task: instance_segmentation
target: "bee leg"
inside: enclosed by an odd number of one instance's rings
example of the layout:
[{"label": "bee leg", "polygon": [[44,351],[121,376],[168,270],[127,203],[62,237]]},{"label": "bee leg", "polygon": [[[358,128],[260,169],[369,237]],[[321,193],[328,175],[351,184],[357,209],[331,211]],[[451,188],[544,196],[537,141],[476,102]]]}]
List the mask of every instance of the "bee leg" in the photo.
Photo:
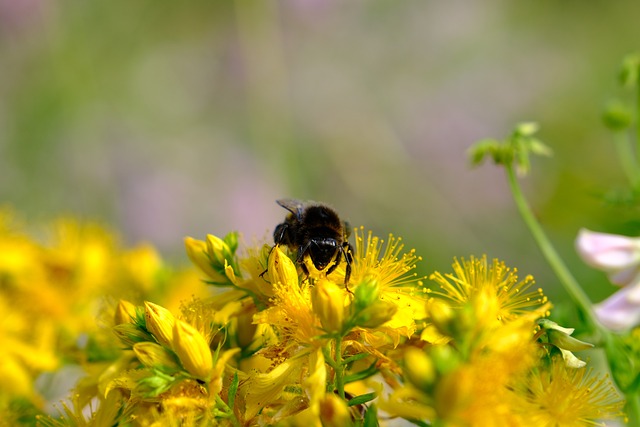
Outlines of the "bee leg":
[{"label": "bee leg", "polygon": [[338,251],[335,259],[332,265],[327,270],[326,275],[328,275],[336,269],[341,261],[342,253],[341,249],[340,251]]},{"label": "bee leg", "polygon": [[353,261],[353,257],[352,255],[353,249],[350,243],[346,242],[341,246],[341,251],[344,255],[346,263],[345,274],[345,278],[344,283],[347,290],[351,293],[348,287],[348,284],[350,277],[352,269],[351,265]]},{"label": "bee leg", "polygon": [[305,255],[309,250],[311,245],[311,242],[307,242],[304,246],[299,246],[298,251],[296,262],[302,265],[304,264],[303,260]]},{"label": "bee leg", "polygon": [[[284,244],[289,244],[290,238],[288,233],[289,227],[288,223],[284,222],[276,226],[273,236],[274,242],[274,246],[272,246],[267,257],[267,261],[273,251],[277,245]],[[264,279],[264,275],[268,272],[268,268],[261,273],[260,273],[259,277]]]},{"label": "bee leg", "polygon": [[[272,252],[275,248],[278,245],[276,244],[273,246],[272,246],[267,257],[267,263],[269,258],[270,257]],[[266,268],[262,273],[258,276],[266,281],[263,276],[268,272],[268,268]]]},{"label": "bee leg", "polygon": [[309,275],[309,271],[305,263],[303,262],[301,262],[300,265],[305,277],[305,279],[308,279]]}]

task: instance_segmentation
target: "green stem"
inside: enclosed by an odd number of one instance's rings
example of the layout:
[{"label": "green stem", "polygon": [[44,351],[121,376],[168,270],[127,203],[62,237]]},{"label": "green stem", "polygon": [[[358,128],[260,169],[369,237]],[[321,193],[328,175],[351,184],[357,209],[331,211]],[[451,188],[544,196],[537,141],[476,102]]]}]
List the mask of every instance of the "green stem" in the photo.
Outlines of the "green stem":
[{"label": "green stem", "polygon": [[636,426],[640,425],[640,396],[636,393],[630,393],[625,396],[626,400],[625,411],[628,419],[627,424],[629,426]]},{"label": "green stem", "polygon": [[335,362],[336,386],[338,394],[341,398],[345,399],[344,381],[344,365],[342,359],[342,335],[339,335],[335,341]]},{"label": "green stem", "polygon": [[628,135],[626,132],[615,132],[613,136],[620,163],[625,174],[632,188],[636,189],[640,183],[640,172],[634,151],[632,147],[632,142],[629,140]]},{"label": "green stem", "polygon": [[542,228],[536,219],[528,203],[523,194],[512,165],[506,165],[508,180],[515,202],[524,221],[528,227],[545,258],[550,265],[564,287],[574,301],[582,310],[589,325],[593,331],[601,331],[591,308],[591,302],[569,270],[547,237]]},{"label": "green stem", "polygon": [[[638,70],[638,75],[636,83],[636,102],[635,117],[636,145],[636,155],[632,158],[636,159],[636,166],[637,164],[638,156],[640,156],[640,70]],[[636,189],[635,185],[633,189]]]}]

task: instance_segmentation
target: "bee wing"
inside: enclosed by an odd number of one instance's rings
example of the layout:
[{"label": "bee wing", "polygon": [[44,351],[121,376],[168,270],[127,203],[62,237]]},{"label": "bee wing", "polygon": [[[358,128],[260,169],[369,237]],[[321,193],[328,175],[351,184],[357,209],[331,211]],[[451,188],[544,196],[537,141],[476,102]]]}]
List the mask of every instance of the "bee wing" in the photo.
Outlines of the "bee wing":
[{"label": "bee wing", "polygon": [[302,216],[305,207],[309,203],[300,200],[294,199],[280,199],[276,201],[278,205],[286,209],[296,216],[299,220]]}]

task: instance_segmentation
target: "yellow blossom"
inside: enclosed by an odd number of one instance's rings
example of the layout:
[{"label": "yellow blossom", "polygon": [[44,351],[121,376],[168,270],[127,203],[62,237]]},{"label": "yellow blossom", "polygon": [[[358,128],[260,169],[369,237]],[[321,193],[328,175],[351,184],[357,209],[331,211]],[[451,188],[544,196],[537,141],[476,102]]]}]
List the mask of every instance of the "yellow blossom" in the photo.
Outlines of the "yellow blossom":
[{"label": "yellow blossom", "polygon": [[565,363],[558,358],[554,358],[549,366],[542,366],[517,385],[519,403],[513,407],[528,420],[528,425],[574,427],[597,425],[599,420],[610,419],[621,417],[622,403],[607,376],[597,376],[592,371],[585,368],[576,369],[567,367]]},{"label": "yellow blossom", "polygon": [[295,381],[303,365],[307,358],[299,358],[295,361],[290,360],[280,364],[268,373],[253,373],[244,383],[240,385],[240,391],[246,403],[246,407],[244,410],[246,419],[250,420],[266,407],[277,403],[283,392],[285,386]]},{"label": "yellow blossom", "polygon": [[404,245],[401,239],[390,235],[386,242],[361,227],[354,230],[355,238],[355,249],[353,270],[350,283],[363,283],[376,282],[378,289],[378,298],[382,301],[394,304],[398,308],[387,321],[376,329],[390,337],[396,347],[401,339],[410,337],[418,328],[416,321],[426,317],[425,303],[427,299],[427,295],[421,279],[413,271],[421,258],[415,254],[414,250],[403,253]]},{"label": "yellow blossom", "polygon": [[273,284],[274,297],[270,298],[270,307],[254,315],[254,323],[270,325],[278,330],[286,346],[294,347],[303,344],[311,344],[321,332],[319,320],[312,307],[309,284],[305,281],[299,284],[296,276],[284,275],[280,278],[287,278],[286,282],[277,282]]},{"label": "yellow blossom", "polygon": [[469,261],[464,260],[460,261],[456,259],[453,265],[454,273],[450,274],[434,273],[429,277],[440,286],[441,291],[431,291],[430,294],[440,296],[452,301],[456,305],[460,306],[468,302],[472,303],[479,316],[475,316],[485,322],[506,322],[532,309],[538,312],[540,316],[545,315],[549,307],[541,289],[531,289],[534,284],[532,276],[527,276],[522,280],[518,280],[517,271],[509,269],[503,262],[494,259],[490,266],[485,255],[479,259],[472,256]]}]

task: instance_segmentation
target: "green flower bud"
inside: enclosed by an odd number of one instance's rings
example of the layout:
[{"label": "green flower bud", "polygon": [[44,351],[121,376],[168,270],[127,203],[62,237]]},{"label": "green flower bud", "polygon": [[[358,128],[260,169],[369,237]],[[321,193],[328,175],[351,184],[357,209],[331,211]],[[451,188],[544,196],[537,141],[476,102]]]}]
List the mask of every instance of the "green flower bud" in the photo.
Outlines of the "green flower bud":
[{"label": "green flower bud", "polygon": [[379,285],[378,281],[374,279],[368,278],[363,282],[358,285],[355,290],[353,303],[354,309],[358,311],[367,307],[377,300],[379,295]]},{"label": "green flower bud", "polygon": [[631,110],[620,101],[616,100],[609,103],[605,108],[603,115],[603,121],[606,127],[613,131],[622,131],[628,129],[631,125],[633,118]]},{"label": "green flower bud", "polygon": [[394,316],[398,309],[398,306],[388,301],[378,300],[359,312],[355,316],[355,325],[366,328],[375,328],[389,321]]}]

